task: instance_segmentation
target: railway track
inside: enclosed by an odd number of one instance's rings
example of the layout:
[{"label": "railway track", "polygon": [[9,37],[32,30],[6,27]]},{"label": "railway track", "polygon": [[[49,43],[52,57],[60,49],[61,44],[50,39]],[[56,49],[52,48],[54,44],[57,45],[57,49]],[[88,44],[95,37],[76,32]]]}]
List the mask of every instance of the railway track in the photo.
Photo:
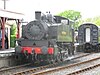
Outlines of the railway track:
[{"label": "railway track", "polygon": [[98,57],[88,60],[76,63],[66,66],[59,67],[51,69],[49,69],[39,72],[31,74],[33,75],[76,75],[80,73],[84,72],[97,67],[100,67],[100,57]]},{"label": "railway track", "polygon": [[84,68],[80,70],[78,70],[74,72],[67,74],[68,75],[76,75],[87,71],[95,68],[100,67],[100,64],[95,64],[97,65],[94,65]]},{"label": "railway track", "polygon": [[[30,67],[32,68],[26,67],[31,64],[29,63],[30,64],[21,65],[17,66],[4,69],[0,70],[0,75],[22,75],[30,73],[31,75],[31,73],[35,73],[37,71],[43,70],[48,68],[57,66],[57,64],[63,63],[61,62],[57,63],[56,63],[44,66],[36,67],[37,68]],[[72,60],[76,59],[90,55],[91,54],[79,54],[79,55],[71,59]]]},{"label": "railway track", "polygon": [[[57,66],[58,64],[62,64],[62,62],[60,62],[58,63],[50,64],[48,65],[35,68],[29,69],[27,70],[14,73],[13,75],[26,75],[34,73],[38,71],[39,71],[49,68]],[[91,54],[80,54],[80,55],[76,57],[71,59],[72,60],[76,59],[90,55]]]},{"label": "railway track", "polygon": [[31,65],[31,63],[27,63],[27,64],[15,66],[13,67],[5,68],[0,70],[0,75],[10,75],[15,72],[19,70],[20,71],[21,70],[25,70],[26,67],[30,65]]}]

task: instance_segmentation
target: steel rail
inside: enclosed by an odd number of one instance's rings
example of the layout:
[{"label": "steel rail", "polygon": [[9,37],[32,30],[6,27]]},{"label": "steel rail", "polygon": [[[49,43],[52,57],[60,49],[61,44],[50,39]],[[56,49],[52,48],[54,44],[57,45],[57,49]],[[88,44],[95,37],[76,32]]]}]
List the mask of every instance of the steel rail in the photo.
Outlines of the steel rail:
[{"label": "steel rail", "polygon": [[[94,59],[87,60],[82,62],[75,63],[67,66],[58,67],[53,69],[50,69],[50,70],[45,70],[40,72],[34,73],[32,75],[44,75],[44,74],[48,74],[48,73],[56,72],[67,68],[68,69],[75,66],[78,66],[82,64],[86,64],[86,63],[89,63],[93,61],[95,61],[99,59],[100,60],[100,57],[97,57],[97,58],[93,58]],[[77,72],[73,72],[68,74],[68,75],[72,75],[81,71],[81,70],[77,71]],[[100,64],[93,65],[95,66]],[[88,69],[89,67],[87,67]],[[85,69],[85,68],[84,69]],[[66,75],[67,75],[67,74]]]},{"label": "steel rail", "polygon": [[31,63],[27,63],[27,64],[20,65],[7,68],[2,69],[0,70],[0,74],[8,71],[11,72],[11,70],[14,70],[15,68],[15,70],[23,67],[31,65]]},{"label": "steel rail", "polygon": [[[30,73],[34,73],[38,71],[43,70],[47,68],[56,66],[58,64],[64,62],[62,61],[58,62],[60,63],[55,63],[48,65],[35,68],[29,69],[22,71],[14,73],[13,75],[21,75]],[[76,57],[70,60],[72,60],[77,59],[83,57],[90,55],[91,54],[83,54],[85,55],[81,55]]]},{"label": "steel rail", "polygon": [[95,64],[97,65],[93,65],[89,67],[84,68],[80,70],[78,70],[74,72],[67,74],[68,75],[77,75],[77,74],[85,72],[98,67],[100,66],[100,64]]}]

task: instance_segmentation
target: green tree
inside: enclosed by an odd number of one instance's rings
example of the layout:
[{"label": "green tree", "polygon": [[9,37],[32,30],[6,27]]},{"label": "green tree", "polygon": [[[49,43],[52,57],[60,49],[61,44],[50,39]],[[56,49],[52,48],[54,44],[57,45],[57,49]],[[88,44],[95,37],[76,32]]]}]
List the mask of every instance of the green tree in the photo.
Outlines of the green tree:
[{"label": "green tree", "polygon": [[80,18],[81,18],[81,13],[77,11],[71,10],[67,10],[65,11],[58,14],[58,15],[69,19],[74,21]]},{"label": "green tree", "polygon": [[96,17],[93,18],[95,24],[99,26],[100,26],[100,16]]},{"label": "green tree", "polygon": [[74,21],[74,28],[77,29],[79,22],[77,21],[76,23],[76,20],[78,20],[82,17],[80,12],[72,10],[67,10],[65,11],[58,14],[58,15],[69,19],[73,21]]},{"label": "green tree", "polygon": [[11,26],[11,30],[10,31],[11,35],[16,35],[17,29],[16,25],[17,26],[18,25],[12,24]]},{"label": "green tree", "polygon": [[84,22],[88,22],[96,24],[98,26],[100,26],[100,16],[99,16],[92,18],[88,18],[84,20],[83,20],[80,22],[78,23],[81,24]]},{"label": "green tree", "polygon": [[16,34],[17,30],[17,25],[16,24],[12,24],[11,26],[10,35],[11,33],[10,38],[10,45],[11,47],[15,47]]}]

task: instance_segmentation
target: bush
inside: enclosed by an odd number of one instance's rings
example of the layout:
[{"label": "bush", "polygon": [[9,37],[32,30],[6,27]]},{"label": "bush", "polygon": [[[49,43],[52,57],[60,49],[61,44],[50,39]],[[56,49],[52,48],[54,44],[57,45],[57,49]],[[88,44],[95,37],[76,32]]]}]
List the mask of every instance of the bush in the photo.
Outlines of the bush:
[{"label": "bush", "polygon": [[10,47],[15,47],[16,45],[16,36],[15,35],[11,35],[10,38]]}]

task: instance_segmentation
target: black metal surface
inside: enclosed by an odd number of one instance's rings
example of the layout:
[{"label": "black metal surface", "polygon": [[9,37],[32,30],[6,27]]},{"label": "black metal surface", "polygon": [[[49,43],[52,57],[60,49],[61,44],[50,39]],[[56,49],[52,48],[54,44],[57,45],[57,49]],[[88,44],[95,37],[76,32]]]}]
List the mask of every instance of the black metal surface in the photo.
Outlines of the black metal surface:
[{"label": "black metal surface", "polygon": [[[98,33],[99,35],[98,28],[95,24],[89,23],[84,23],[86,24],[81,24],[83,25],[79,26],[78,34],[78,38],[79,46],[78,45],[79,50],[78,51],[90,52],[94,52],[98,51],[97,47],[98,41],[99,38],[97,37],[99,36]],[[90,28],[90,40],[88,43],[86,40],[86,28]]]},{"label": "black metal surface", "polygon": [[[72,32],[71,27],[71,26],[65,22],[63,23],[61,23],[61,19],[62,19],[64,18],[60,18],[60,22],[59,24],[55,22],[55,23],[51,20],[55,18],[50,17],[51,15],[50,13],[48,18],[45,16],[39,17],[41,16],[40,14],[42,13],[38,12],[37,12],[35,16],[36,16],[36,20],[30,22],[25,26],[22,27],[22,38],[21,38],[17,40],[19,47],[18,47],[16,47],[16,52],[20,54],[21,54],[21,49],[20,47],[31,47],[32,48],[32,52],[34,53],[31,54],[26,56],[27,59],[27,56],[31,56],[32,57],[28,57],[30,58],[26,60],[36,59],[32,62],[38,61],[36,60],[41,61],[43,59],[48,61],[48,60],[52,60],[56,61],[63,60],[65,56],[66,59],[68,55],[74,55],[74,44],[71,43],[75,40],[74,39],[71,37],[75,35],[72,34],[74,30]],[[35,54],[34,52],[34,48],[37,47],[41,48],[42,54]],[[48,48],[51,47],[54,49],[54,53],[53,54],[49,54],[48,52]],[[44,55],[48,55],[47,56],[47,59],[46,56],[45,57],[45,59],[43,57]],[[61,42],[59,42],[58,37],[59,36],[61,40],[59,41]],[[61,45],[58,45],[58,41],[60,44]],[[71,40],[73,39],[73,41],[70,41],[71,38]],[[70,21],[67,19],[66,19],[66,20]],[[62,33],[61,34],[61,35],[58,34]],[[69,40],[65,40],[68,39],[69,39]],[[69,35],[70,33],[70,37]],[[22,54],[24,54],[23,52]],[[67,37],[69,38],[66,38]]]},{"label": "black metal surface", "polygon": [[80,45],[86,43],[86,39],[85,41],[86,37],[85,39],[86,34],[85,36],[85,30],[86,28],[90,28],[90,43],[94,45],[96,45],[98,42],[98,27],[96,25],[89,23],[85,23],[87,24],[81,24],[83,25],[79,26],[78,35],[78,41]]},{"label": "black metal surface", "polygon": [[48,28],[47,24],[46,23],[41,21],[36,20],[34,21],[29,22],[26,26],[24,26],[22,33],[23,31],[23,37],[29,39],[40,40],[46,35]]}]

